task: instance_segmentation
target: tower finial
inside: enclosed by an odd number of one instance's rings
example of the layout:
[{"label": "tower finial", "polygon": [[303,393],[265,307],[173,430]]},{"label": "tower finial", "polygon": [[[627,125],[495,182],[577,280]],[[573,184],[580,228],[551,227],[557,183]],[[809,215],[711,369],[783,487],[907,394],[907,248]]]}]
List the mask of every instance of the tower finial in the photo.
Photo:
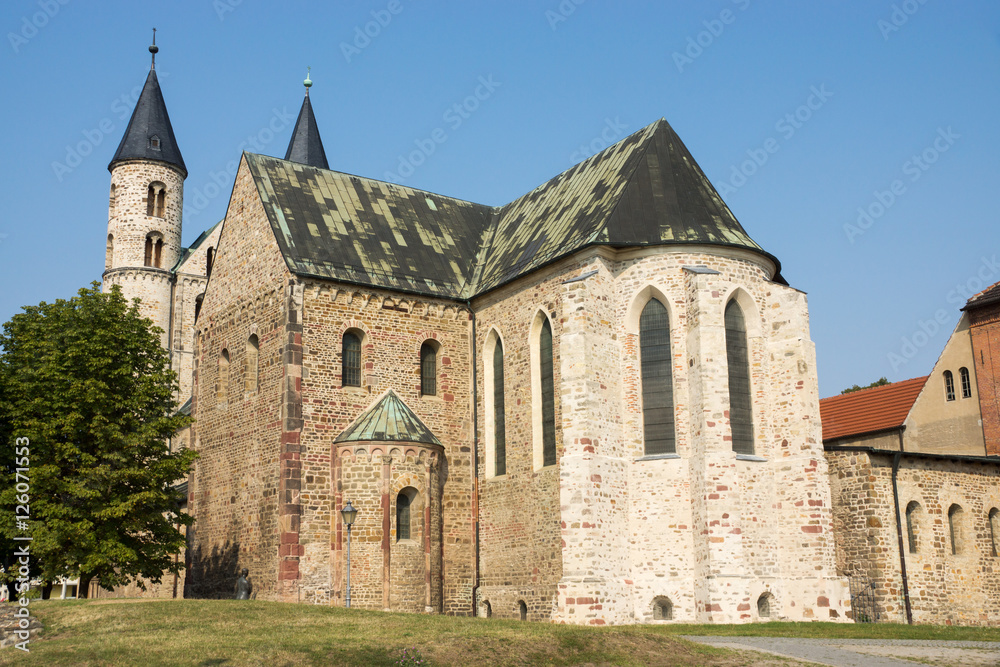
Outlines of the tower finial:
[{"label": "tower finial", "polygon": [[311,67],[307,67],[307,76],[303,83],[306,89],[306,95],[308,97],[309,89],[312,85],[312,81],[310,77]]},{"label": "tower finial", "polygon": [[158,48],[155,43],[155,37],[156,29],[154,26],[153,31],[153,41],[152,45],[148,49],[152,56],[151,70],[155,70],[155,56],[158,51]]}]

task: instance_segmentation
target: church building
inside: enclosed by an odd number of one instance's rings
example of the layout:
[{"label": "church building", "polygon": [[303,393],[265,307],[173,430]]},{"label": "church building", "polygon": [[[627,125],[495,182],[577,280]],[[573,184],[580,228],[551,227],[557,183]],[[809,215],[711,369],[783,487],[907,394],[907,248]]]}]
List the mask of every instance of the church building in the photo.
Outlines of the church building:
[{"label": "church building", "polygon": [[[330,169],[309,97],[310,80],[285,158],[243,153],[225,219],[186,249],[180,245],[185,167],[153,69],[112,163],[106,285],[119,284],[161,328],[195,422],[185,442],[201,454],[188,483],[189,510],[197,520],[188,534],[186,597],[230,597],[238,568],[248,567],[257,598],[341,606],[346,604],[349,538],[352,607],[600,625],[670,621],[738,623],[770,619],[846,620],[850,603],[847,579],[837,576],[830,485],[821,431],[817,374],[805,295],[782,279],[779,260],[760,247],[737,221],[671,126],[661,118],[502,207],[480,204]],[[349,534],[340,513],[348,501],[359,511]]]}]

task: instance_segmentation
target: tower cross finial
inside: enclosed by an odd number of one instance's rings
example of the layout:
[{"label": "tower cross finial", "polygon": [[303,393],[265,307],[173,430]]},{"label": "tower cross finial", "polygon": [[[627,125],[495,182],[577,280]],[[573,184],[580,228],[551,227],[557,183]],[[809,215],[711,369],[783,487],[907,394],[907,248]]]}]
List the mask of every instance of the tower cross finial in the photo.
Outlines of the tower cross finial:
[{"label": "tower cross finial", "polygon": [[306,89],[305,93],[307,97],[309,93],[309,88],[313,85],[310,76],[311,70],[311,66],[307,68],[307,76],[303,83],[303,84]]},{"label": "tower cross finial", "polygon": [[149,47],[149,51],[152,55],[151,70],[155,70],[155,56],[158,51],[158,48],[155,43],[155,37],[156,29],[154,26],[153,31],[153,44]]}]

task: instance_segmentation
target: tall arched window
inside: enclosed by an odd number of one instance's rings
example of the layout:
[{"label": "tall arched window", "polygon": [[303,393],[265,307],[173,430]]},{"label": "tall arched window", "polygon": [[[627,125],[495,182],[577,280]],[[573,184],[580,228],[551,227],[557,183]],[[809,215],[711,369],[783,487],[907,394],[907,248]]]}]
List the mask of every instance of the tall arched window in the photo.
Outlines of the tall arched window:
[{"label": "tall arched window", "polygon": [[422,343],[420,350],[421,396],[433,396],[437,394],[437,350],[434,344],[429,341]]},{"label": "tall arched window", "polygon": [[493,385],[494,431],[495,469],[495,475],[504,475],[506,471],[505,427],[503,350],[502,344],[498,338],[495,345],[493,359]]},{"label": "tall arched window", "polygon": [[200,311],[202,307],[204,297],[204,293],[197,295],[195,302],[195,312],[194,317],[196,321],[200,315]]},{"label": "tall arched window", "polygon": [[349,331],[344,334],[342,341],[342,386],[350,386],[361,387],[361,339],[359,335],[353,331]]},{"label": "tall arched window", "polygon": [[955,388],[953,375],[950,370],[946,370],[943,374],[945,386],[946,401],[953,401],[956,399],[955,392]]},{"label": "tall arched window", "polygon": [[990,537],[991,555],[995,557],[1000,555],[1000,510],[993,508],[989,511],[988,520],[990,531]]},{"label": "tall arched window", "polygon": [[951,548],[951,554],[956,555],[962,553],[963,549],[962,520],[964,512],[959,505],[954,504],[949,507],[948,515],[949,529]]},{"label": "tall arched window", "polygon": [[147,191],[147,216],[163,218],[165,215],[165,185],[161,182],[156,181],[149,184]]},{"label": "tall arched window", "polygon": [[644,434],[644,453],[648,455],[674,453],[676,448],[672,388],[672,363],[668,314],[665,306],[655,298],[649,301],[640,315],[639,328],[640,365],[642,391]]},{"label": "tall arched window", "polygon": [[107,240],[106,251],[106,270],[111,268],[113,264],[113,256],[114,242],[112,234],[108,234]]},{"label": "tall arched window", "polygon": [[541,397],[542,440],[543,466],[555,465],[556,461],[556,445],[554,395],[553,342],[551,326],[548,319],[543,316],[541,329],[539,337],[539,345]]},{"label": "tall arched window", "polygon": [[145,242],[144,255],[144,266],[153,266],[153,248],[154,242],[151,236],[147,235]]},{"label": "tall arched window", "polygon": [[743,311],[734,298],[727,305],[725,311],[725,327],[729,385],[729,412],[733,450],[739,454],[753,455],[754,449],[750,377],[746,327]]},{"label": "tall arched window", "polygon": [[162,268],[162,253],[163,243],[162,239],[157,239],[154,244],[153,257],[153,266],[158,268]]},{"label": "tall arched window", "polygon": [[228,396],[230,360],[230,356],[227,349],[223,349],[220,353],[218,368],[217,393],[217,403],[221,405],[227,404]]},{"label": "tall arched window", "polygon": [[211,278],[212,268],[214,263],[215,255],[215,249],[211,247],[207,249],[206,258],[206,279]]},{"label": "tall arched window", "polygon": [[396,537],[397,541],[411,539],[411,507],[413,499],[406,489],[398,493],[396,504]]},{"label": "tall arched window", "polygon": [[919,527],[919,515],[920,505],[915,501],[908,503],[905,511],[909,553],[918,553],[917,531]]},{"label": "tall arched window", "polygon": [[259,355],[259,340],[257,334],[251,334],[247,341],[246,350],[245,392],[255,393],[258,387]]},{"label": "tall arched window", "polygon": [[116,214],[116,185],[112,184],[111,186],[109,202],[109,218],[114,218]]},{"label": "tall arched window", "polygon": [[963,398],[971,398],[972,394],[970,373],[967,367],[962,367],[960,370],[960,376],[962,395]]}]

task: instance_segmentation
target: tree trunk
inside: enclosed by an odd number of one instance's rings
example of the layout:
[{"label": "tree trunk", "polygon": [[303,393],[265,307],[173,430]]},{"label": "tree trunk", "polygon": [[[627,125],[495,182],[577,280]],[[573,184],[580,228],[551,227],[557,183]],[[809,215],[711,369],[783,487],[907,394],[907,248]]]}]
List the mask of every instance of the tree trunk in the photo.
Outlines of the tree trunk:
[{"label": "tree trunk", "polygon": [[42,599],[46,600],[50,599],[51,591],[53,587],[53,583],[48,581],[43,583],[41,590]]},{"label": "tree trunk", "polygon": [[88,599],[90,584],[94,576],[88,576],[80,575],[77,591],[77,599]]}]

